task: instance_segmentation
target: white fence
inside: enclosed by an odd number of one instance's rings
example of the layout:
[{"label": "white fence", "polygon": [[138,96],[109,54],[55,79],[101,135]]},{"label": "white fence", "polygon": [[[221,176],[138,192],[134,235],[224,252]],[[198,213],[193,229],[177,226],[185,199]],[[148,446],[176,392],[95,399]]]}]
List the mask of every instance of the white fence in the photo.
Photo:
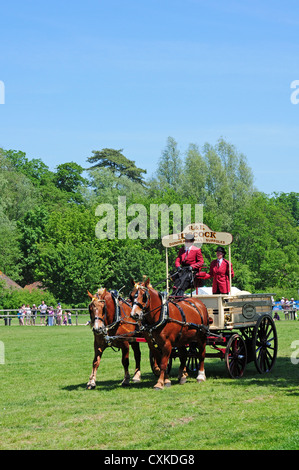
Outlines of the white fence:
[{"label": "white fence", "polygon": [[[4,309],[0,311],[0,325],[10,326],[12,325],[31,326],[48,325],[49,321],[48,320],[49,316],[48,312],[42,316],[38,310],[36,315],[32,313],[28,315],[24,312],[21,318],[18,315],[19,309]],[[50,315],[50,318],[54,321],[52,326],[59,325],[86,325],[90,318],[88,308],[76,308],[74,309],[70,308],[62,311],[62,315],[61,322],[57,319],[57,315],[54,310],[54,315]],[[67,316],[67,320],[64,324],[64,319],[65,313]],[[67,315],[67,314],[69,311],[71,315]]]}]

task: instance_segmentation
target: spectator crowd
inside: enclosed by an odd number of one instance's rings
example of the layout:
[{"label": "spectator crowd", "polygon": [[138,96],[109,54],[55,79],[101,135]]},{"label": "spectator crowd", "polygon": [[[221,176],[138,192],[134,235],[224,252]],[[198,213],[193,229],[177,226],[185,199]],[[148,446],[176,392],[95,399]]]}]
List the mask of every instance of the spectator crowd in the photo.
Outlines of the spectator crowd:
[{"label": "spectator crowd", "polygon": [[298,318],[299,301],[295,301],[294,298],[288,299],[284,297],[282,297],[280,301],[276,302],[273,302],[273,310],[274,314],[273,316],[274,320],[280,320],[280,313],[284,313],[285,317],[285,319],[290,319],[297,320]]},{"label": "spectator crowd", "polygon": [[34,304],[32,306],[23,304],[18,310],[17,316],[19,321],[19,325],[36,325],[38,322],[38,317],[41,325],[49,326],[60,325],[72,325],[71,312],[66,310],[63,316],[61,304],[59,302],[56,308],[53,308],[53,306],[47,306],[43,300],[39,307]]}]

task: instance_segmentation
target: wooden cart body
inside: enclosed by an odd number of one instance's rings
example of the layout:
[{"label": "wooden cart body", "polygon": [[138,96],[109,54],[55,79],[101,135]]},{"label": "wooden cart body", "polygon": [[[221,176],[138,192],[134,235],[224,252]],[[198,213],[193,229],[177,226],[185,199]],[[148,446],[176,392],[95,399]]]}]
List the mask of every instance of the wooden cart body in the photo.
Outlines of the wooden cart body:
[{"label": "wooden cart body", "polygon": [[208,309],[208,314],[212,321],[209,328],[211,332],[221,330],[230,330],[250,327],[255,326],[260,316],[267,314],[272,316],[272,298],[273,294],[256,294],[242,293],[241,290],[239,295],[194,295],[193,297],[202,301]]}]

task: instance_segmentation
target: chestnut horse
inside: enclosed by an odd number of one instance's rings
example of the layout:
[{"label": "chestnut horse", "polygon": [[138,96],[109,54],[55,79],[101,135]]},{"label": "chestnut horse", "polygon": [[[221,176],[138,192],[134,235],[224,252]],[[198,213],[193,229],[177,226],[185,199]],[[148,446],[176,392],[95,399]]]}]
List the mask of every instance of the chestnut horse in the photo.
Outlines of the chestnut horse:
[{"label": "chestnut horse", "polygon": [[[206,380],[204,368],[204,360],[209,320],[207,309],[203,303],[198,299],[184,297],[179,299],[169,297],[168,299],[164,298],[160,293],[152,288],[148,279],[141,283],[135,283],[131,295],[131,300],[133,300],[131,316],[139,322],[142,329],[143,335],[146,339],[151,350],[158,349],[160,356],[160,376],[154,388],[158,390],[163,389],[164,385],[169,386],[170,381],[166,374],[167,364],[173,347],[177,347],[180,355],[181,364],[179,372],[179,379],[181,384],[185,382],[183,375],[186,363],[186,345],[195,341],[200,352],[200,365],[197,378],[199,383]],[[155,359],[159,360],[157,354]]]},{"label": "chestnut horse", "polygon": [[[124,337],[133,336],[136,329],[136,321],[130,317],[132,307],[129,303],[108,291],[102,287],[94,296],[88,291],[88,296],[92,299],[89,305],[90,319],[90,324],[94,334],[94,358],[92,366],[92,372],[86,387],[93,390],[96,386],[96,376],[103,352],[109,346],[113,346],[122,350],[122,364],[124,368],[124,378],[122,382],[123,386],[129,385],[130,381],[129,366],[129,342],[124,339],[118,339],[114,336]],[[134,352],[135,360],[135,371],[132,379],[134,383],[140,382],[141,378],[140,367],[141,356],[139,342],[132,342],[131,345]]]}]

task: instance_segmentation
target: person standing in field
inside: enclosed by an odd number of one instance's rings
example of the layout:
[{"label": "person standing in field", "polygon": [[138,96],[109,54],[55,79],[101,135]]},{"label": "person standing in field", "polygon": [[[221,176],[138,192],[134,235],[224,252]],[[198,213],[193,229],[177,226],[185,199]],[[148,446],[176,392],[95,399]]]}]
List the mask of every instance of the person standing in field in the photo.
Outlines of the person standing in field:
[{"label": "person standing in field", "polygon": [[[229,294],[230,290],[229,269],[229,261],[225,259],[226,250],[221,246],[217,246],[216,253],[217,259],[212,261],[210,265],[210,269],[209,276],[213,278],[213,282],[212,289],[213,294]],[[234,277],[234,273],[233,268],[231,263],[231,276]]]},{"label": "person standing in field", "polygon": [[40,306],[38,307],[40,312],[40,323],[44,325],[45,325],[45,320],[47,309],[48,308],[47,305],[46,305],[44,300],[42,300],[42,302]]}]

